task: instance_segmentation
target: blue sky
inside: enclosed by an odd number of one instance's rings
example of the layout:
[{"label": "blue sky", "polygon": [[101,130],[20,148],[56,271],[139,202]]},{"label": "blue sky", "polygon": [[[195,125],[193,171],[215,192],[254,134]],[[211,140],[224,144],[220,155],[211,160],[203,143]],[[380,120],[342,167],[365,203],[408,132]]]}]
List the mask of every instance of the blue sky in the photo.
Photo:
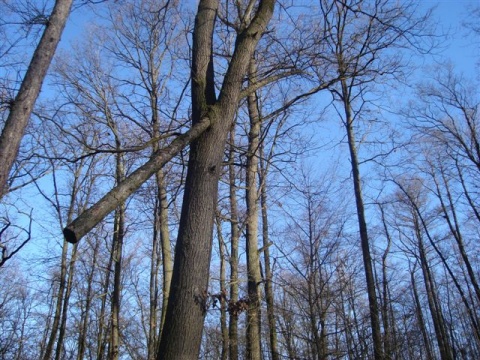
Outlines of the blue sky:
[{"label": "blue sky", "polygon": [[[442,54],[442,59],[444,56],[448,58],[456,65],[456,69],[462,72],[466,75],[476,76],[474,70],[478,63],[480,56],[480,39],[469,36],[465,28],[462,23],[468,13],[469,8],[476,6],[480,6],[479,1],[467,0],[454,1],[452,0],[436,1],[430,0],[421,0],[421,8],[437,7],[433,17],[440,28],[449,33],[449,37]],[[84,34],[86,25],[88,25],[88,19],[93,17],[91,9],[87,7],[75,11],[70,18],[60,46],[63,49],[68,49],[71,43]],[[44,86],[44,94],[49,91]],[[42,233],[42,229],[36,229],[38,233]],[[61,241],[61,234],[59,238],[54,240]],[[41,237],[49,238],[48,234]],[[31,206],[26,204],[28,209]],[[48,80],[44,85],[48,85]],[[193,4],[193,0],[189,1]]]}]

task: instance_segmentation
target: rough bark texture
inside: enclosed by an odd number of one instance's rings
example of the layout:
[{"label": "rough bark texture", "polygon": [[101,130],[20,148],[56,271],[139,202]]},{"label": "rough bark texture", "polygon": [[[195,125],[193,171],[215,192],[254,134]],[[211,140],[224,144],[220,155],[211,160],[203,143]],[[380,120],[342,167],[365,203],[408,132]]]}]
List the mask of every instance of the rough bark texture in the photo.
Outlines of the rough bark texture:
[{"label": "rough bark texture", "polygon": [[250,25],[238,35],[234,52],[231,60],[217,101],[215,95],[212,42],[218,1],[206,0],[200,1],[196,18],[193,37],[192,80],[192,119],[194,126],[204,117],[210,118],[210,128],[191,144],[182,210],[176,248],[174,266],[168,306],[157,359],[182,359],[189,360],[198,358],[206,307],[213,224],[217,198],[218,183],[226,140],[239,102],[243,80],[252,54],[272,15],[274,1],[261,1],[257,12]]},{"label": "rough bark texture", "polygon": [[70,12],[72,4],[72,0],[57,0],[51,14],[48,19],[44,33],[35,51],[18,93],[12,105],[0,138],[0,198],[8,192],[7,184],[10,171],[18,153],[19,147],[35,103],[41,89],[42,84],[55,52]]}]

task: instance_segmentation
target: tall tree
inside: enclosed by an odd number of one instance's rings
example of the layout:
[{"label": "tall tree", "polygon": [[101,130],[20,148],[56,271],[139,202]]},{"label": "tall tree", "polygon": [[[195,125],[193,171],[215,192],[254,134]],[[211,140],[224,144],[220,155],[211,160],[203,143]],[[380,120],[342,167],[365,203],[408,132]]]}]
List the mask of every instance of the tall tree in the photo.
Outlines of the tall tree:
[{"label": "tall tree", "polygon": [[380,322],[380,315],[372,259],[366,216],[366,210],[360,172],[360,163],[357,146],[356,131],[368,105],[368,93],[370,84],[379,83],[381,77],[392,78],[401,74],[402,64],[397,55],[389,55],[386,50],[403,47],[415,42],[415,38],[423,33],[423,27],[426,17],[414,17],[415,6],[412,2],[394,3],[384,0],[374,2],[362,1],[320,1],[320,6],[322,25],[325,29],[323,33],[327,59],[339,75],[340,83],[331,87],[332,94],[339,104],[337,111],[345,128],[349,152],[360,239],[370,311],[370,316],[375,360],[385,358]]},{"label": "tall tree", "polygon": [[8,192],[7,184],[10,172],[15,160],[26,128],[35,103],[40,92],[42,84],[54,55],[62,33],[69,15],[73,0],[57,0],[50,16],[45,16],[44,21],[45,30],[33,56],[20,88],[10,108],[10,111],[0,137],[0,198]]},{"label": "tall tree", "polygon": [[[258,99],[256,94],[252,93],[247,98],[250,123],[248,138],[248,144],[246,170],[246,205],[247,209],[246,220],[246,241],[248,284],[247,334],[247,347],[246,359],[259,360],[261,357],[261,332],[260,291],[261,277],[259,251],[258,241],[259,217],[258,205],[259,201],[258,180],[258,176],[261,124],[261,115],[258,106]],[[255,82],[256,65],[256,61],[253,57],[250,61],[249,74],[251,81]]]},{"label": "tall tree", "polygon": [[226,140],[240,100],[243,80],[247,73],[249,63],[258,42],[265,31],[273,14],[275,1],[271,0],[250,1],[240,19],[242,26],[237,38],[234,51],[224,78],[218,98],[215,93],[212,44],[216,17],[219,1],[205,0],[199,2],[193,34],[192,65],[192,124],[199,124],[204,117],[210,118],[210,128],[191,143],[184,198],[177,241],[169,302],[157,359],[190,359],[197,358],[200,350],[201,337],[206,306],[209,267],[212,244],[213,223],[216,206],[218,183]]}]

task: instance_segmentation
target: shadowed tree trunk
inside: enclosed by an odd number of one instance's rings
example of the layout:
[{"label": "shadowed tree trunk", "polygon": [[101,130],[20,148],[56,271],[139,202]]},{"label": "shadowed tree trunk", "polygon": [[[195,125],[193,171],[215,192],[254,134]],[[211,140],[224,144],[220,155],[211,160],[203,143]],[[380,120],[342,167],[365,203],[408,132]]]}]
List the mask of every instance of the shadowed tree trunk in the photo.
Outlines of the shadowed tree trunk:
[{"label": "shadowed tree trunk", "polygon": [[205,117],[210,119],[210,127],[195,140],[191,144],[182,210],[176,247],[169,301],[157,359],[182,359],[189,360],[198,358],[200,347],[204,319],[207,309],[208,282],[214,217],[216,206],[219,179],[226,140],[238,106],[243,80],[247,72],[248,64],[259,40],[272,16],[275,1],[271,0],[260,1],[251,21],[250,13],[244,16],[245,25],[237,37],[235,48],[218,97],[216,99],[213,65],[213,41],[214,27],[219,1],[205,0],[199,3],[193,35],[192,66],[192,124],[197,124]]}]

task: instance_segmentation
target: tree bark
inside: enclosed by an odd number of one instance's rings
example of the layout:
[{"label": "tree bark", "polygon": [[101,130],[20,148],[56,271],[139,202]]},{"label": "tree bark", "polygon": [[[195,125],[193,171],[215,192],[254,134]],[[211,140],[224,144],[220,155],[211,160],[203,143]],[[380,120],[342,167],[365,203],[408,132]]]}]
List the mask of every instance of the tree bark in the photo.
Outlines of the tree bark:
[{"label": "tree bark", "polygon": [[66,286],[67,266],[68,247],[68,243],[64,241],[63,244],[62,250],[59,280],[59,287],[56,296],[56,303],[52,326],[50,333],[49,339],[43,355],[43,360],[50,360],[52,355],[54,346],[57,336],[59,326],[61,318],[63,300]]},{"label": "tree bark", "polygon": [[[239,280],[238,276],[239,246],[240,231],[238,221],[238,209],[236,189],[234,158],[235,149],[235,128],[233,125],[230,134],[229,154],[228,158],[229,162],[229,189],[230,209],[231,239],[230,262],[230,297],[229,302],[232,304],[236,304],[239,299]],[[235,311],[229,311],[229,360],[238,360],[238,313]]]},{"label": "tree bark", "polygon": [[89,324],[90,316],[90,311],[92,303],[93,297],[93,279],[96,271],[98,254],[100,245],[100,241],[95,238],[95,243],[93,248],[93,252],[91,255],[92,262],[89,274],[87,280],[87,290],[85,296],[85,306],[81,314],[81,324],[79,330],[77,345],[78,349],[77,356],[76,360],[82,360],[84,359],[87,346],[87,333]]},{"label": "tree bark", "polygon": [[112,249],[114,268],[114,275],[113,290],[111,300],[111,328],[108,360],[118,360],[120,355],[120,319],[121,297],[121,293],[122,285],[121,281],[122,271],[122,257],[124,237],[125,205],[121,204],[115,214],[114,227],[114,232],[112,244]]},{"label": "tree bark", "polygon": [[260,144],[260,193],[262,224],[262,230],[265,276],[265,293],[267,308],[267,315],[269,332],[270,350],[272,360],[280,360],[280,353],[278,352],[277,333],[275,315],[275,310],[273,284],[273,278],[272,267],[270,261],[270,247],[268,213],[267,190],[267,168],[263,161],[264,157],[263,146]]},{"label": "tree bark", "polygon": [[429,337],[426,330],[425,322],[420,302],[415,279],[414,270],[412,270],[410,274],[414,300],[415,302],[415,312],[419,327],[421,332],[425,347],[427,358],[427,360],[434,359],[433,353],[431,349],[431,345]]},{"label": "tree bark", "polygon": [[169,301],[157,359],[182,359],[189,360],[198,358],[200,347],[204,319],[207,309],[206,299],[208,292],[209,267],[212,244],[213,223],[216,206],[218,183],[226,140],[240,99],[243,80],[246,74],[249,61],[272,15],[275,1],[271,0],[260,1],[256,14],[251,23],[238,35],[235,48],[217,101],[215,94],[212,45],[216,15],[219,1],[209,0],[201,0],[198,7],[193,36],[192,71],[192,124],[198,124],[204,116],[210,119],[211,127],[191,143],[187,175],[178,235]]},{"label": "tree bark", "polygon": [[436,290],[435,291],[434,279],[428,262],[421,232],[420,223],[417,214],[412,213],[413,222],[418,248],[420,263],[424,280],[425,288],[430,311],[438,345],[440,352],[440,356],[442,360],[452,360],[453,358],[450,345],[447,337],[445,323]]},{"label": "tree bark", "polygon": [[62,314],[59,329],[59,334],[56,347],[55,356],[55,360],[60,360],[62,356],[63,352],[64,340],[66,332],[68,312],[69,303],[70,297],[72,290],[77,254],[77,245],[74,245],[72,249],[67,278],[65,293],[63,301],[62,310]]},{"label": "tree bark", "polygon": [[[260,325],[261,321],[260,310],[260,291],[261,277],[258,238],[258,204],[259,196],[257,180],[259,160],[258,155],[259,151],[261,122],[258,106],[258,99],[256,93],[252,93],[247,97],[249,120],[250,118],[250,128],[248,136],[248,144],[246,170],[246,205],[247,209],[246,222],[246,251],[247,257],[248,291],[247,328],[247,335],[246,358],[250,360],[261,360],[261,330]],[[250,75],[251,81],[255,81],[255,75],[256,69],[255,60],[253,57],[250,61]]]},{"label": "tree bark", "polygon": [[17,95],[12,105],[0,138],[0,199],[8,192],[8,188],[7,184],[10,171],[17,156],[20,145],[22,139],[35,103],[39,94],[45,77],[56,50],[69,15],[73,0],[57,0],[51,14],[48,19],[45,30],[39,43],[34,53]]},{"label": "tree bark", "polygon": [[353,125],[353,115],[350,100],[350,92],[345,78],[341,78],[342,98],[345,114],[345,125],[347,133],[353,179],[355,198],[361,245],[368,297],[370,317],[374,350],[374,356],[376,360],[382,360],[384,357],[378,305],[375,282],[372,263],[367,226],[365,216],[365,209],[362,192],[359,164],[356,147],[356,143]]}]

